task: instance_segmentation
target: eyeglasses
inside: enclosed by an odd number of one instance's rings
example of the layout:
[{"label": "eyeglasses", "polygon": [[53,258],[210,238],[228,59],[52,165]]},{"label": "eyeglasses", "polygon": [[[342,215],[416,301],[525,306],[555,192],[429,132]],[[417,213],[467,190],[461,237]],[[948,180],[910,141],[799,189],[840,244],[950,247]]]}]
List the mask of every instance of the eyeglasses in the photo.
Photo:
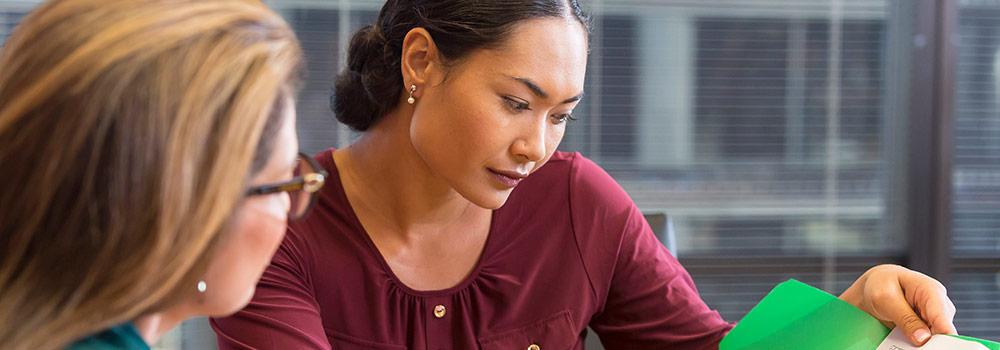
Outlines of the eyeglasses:
[{"label": "eyeglasses", "polygon": [[289,181],[278,183],[255,186],[247,190],[247,196],[265,195],[283,192],[288,192],[291,202],[290,208],[288,214],[288,220],[296,220],[302,218],[309,210],[315,201],[316,194],[324,184],[325,180],[328,175],[313,158],[303,153],[299,153],[297,166],[294,173],[295,177]]}]

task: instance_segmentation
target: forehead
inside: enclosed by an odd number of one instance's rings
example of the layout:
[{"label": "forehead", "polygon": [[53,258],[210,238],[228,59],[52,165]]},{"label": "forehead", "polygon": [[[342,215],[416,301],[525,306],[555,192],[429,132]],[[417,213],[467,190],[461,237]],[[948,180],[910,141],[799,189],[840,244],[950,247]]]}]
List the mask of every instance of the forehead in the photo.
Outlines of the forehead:
[{"label": "forehead", "polygon": [[488,76],[483,78],[495,78],[499,76],[507,76],[530,79],[548,90],[562,94],[576,95],[583,90],[587,58],[587,35],[582,25],[574,19],[560,18],[526,20],[516,25],[506,39],[497,47],[473,52],[463,64]]}]

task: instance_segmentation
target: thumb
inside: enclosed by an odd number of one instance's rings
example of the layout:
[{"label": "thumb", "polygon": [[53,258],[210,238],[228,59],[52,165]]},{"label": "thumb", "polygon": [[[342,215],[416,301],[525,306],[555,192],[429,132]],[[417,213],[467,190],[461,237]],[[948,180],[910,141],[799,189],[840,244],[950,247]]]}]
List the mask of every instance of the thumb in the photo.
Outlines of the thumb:
[{"label": "thumb", "polygon": [[912,344],[919,346],[922,345],[930,338],[931,334],[928,326],[915,312],[913,308],[905,299],[901,291],[897,290],[896,293],[890,293],[873,304],[873,308],[877,315],[887,321],[894,323],[897,327],[901,327],[910,340]]}]

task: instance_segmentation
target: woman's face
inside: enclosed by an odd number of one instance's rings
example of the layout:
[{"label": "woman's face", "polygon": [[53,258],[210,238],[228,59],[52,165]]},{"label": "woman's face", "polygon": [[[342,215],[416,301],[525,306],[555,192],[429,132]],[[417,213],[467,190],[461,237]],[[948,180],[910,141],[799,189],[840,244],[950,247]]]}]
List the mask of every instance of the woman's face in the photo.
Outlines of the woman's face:
[{"label": "woman's face", "polygon": [[445,78],[443,82],[432,81],[425,86],[416,104],[410,130],[413,145],[426,164],[464,197],[481,207],[493,209],[501,207],[519,180],[542,166],[554,152],[564,135],[569,117],[583,92],[587,53],[587,37],[583,26],[574,19],[552,18],[526,21],[516,26],[507,39],[497,48],[476,50],[442,74]]},{"label": "woman's face", "polygon": [[[247,197],[237,206],[226,232],[222,233],[221,241],[214,251],[204,278],[207,285],[207,292],[195,297],[196,314],[222,316],[234,313],[246,305],[252,297],[257,283],[283,238],[286,230],[287,213],[290,205],[290,198],[286,192]],[[298,143],[295,128],[295,118],[294,103],[290,102],[286,104],[285,117],[274,141],[274,149],[266,165],[251,179],[251,186],[281,182],[291,180],[297,158]]]}]

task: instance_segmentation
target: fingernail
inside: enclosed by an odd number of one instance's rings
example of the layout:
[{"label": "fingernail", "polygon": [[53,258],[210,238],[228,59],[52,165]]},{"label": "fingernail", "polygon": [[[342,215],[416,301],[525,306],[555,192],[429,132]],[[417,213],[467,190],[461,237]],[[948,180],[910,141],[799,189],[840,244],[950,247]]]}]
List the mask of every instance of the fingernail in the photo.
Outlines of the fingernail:
[{"label": "fingernail", "polygon": [[918,329],[914,334],[915,337],[918,342],[922,344],[928,340],[928,339],[931,335],[929,331],[925,329]]}]

